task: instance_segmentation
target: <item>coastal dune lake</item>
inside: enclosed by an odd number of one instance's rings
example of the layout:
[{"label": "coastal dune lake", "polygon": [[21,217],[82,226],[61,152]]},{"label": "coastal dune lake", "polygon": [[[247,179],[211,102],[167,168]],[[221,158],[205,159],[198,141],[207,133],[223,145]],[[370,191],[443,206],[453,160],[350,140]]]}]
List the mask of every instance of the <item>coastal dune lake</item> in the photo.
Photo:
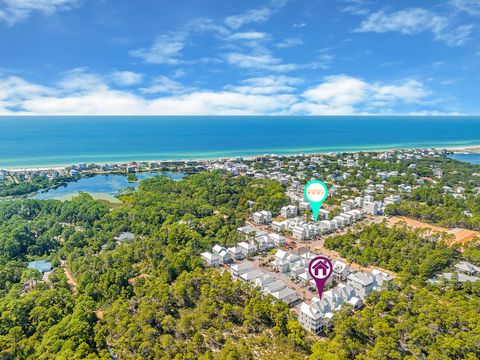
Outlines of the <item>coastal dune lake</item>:
[{"label": "coastal dune lake", "polygon": [[[95,198],[101,200],[106,200],[115,203],[120,201],[115,197],[119,191],[127,187],[138,188],[139,182],[128,182],[125,175],[110,174],[108,175],[96,175],[91,177],[79,179],[78,181],[70,182],[66,185],[36,194],[33,198],[40,200],[52,199],[67,200],[81,192],[89,193],[91,195]],[[175,179],[179,179],[184,176],[181,174],[166,173],[154,172],[145,172],[136,174],[139,181],[155,176],[166,176]]]},{"label": "coastal dune lake", "polygon": [[207,117],[193,116],[169,117],[113,116],[60,116],[40,117],[2,116],[0,120],[0,167],[29,167],[71,164],[81,162],[119,162],[133,160],[154,160],[211,158],[255,155],[265,153],[288,154],[303,152],[357,151],[400,148],[465,146],[480,145],[480,116],[453,117],[427,116],[416,117],[412,116],[364,116],[360,117],[326,116],[318,117],[266,116],[229,116]]}]

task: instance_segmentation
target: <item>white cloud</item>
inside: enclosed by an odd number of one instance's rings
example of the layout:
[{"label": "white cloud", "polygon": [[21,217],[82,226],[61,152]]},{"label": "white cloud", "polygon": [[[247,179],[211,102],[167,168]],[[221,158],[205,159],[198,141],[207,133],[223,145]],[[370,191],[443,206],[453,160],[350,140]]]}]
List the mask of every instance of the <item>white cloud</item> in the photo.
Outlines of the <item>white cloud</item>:
[{"label": "white cloud", "polygon": [[280,8],[286,5],[287,0],[272,0],[266,7],[257,9],[252,9],[238,15],[230,16],[225,19],[225,24],[231,28],[235,30],[247,24],[254,23],[261,23],[265,22]]},{"label": "white cloud", "polygon": [[225,87],[227,90],[231,90],[242,93],[255,94],[269,94],[288,93],[293,92],[297,90],[295,86],[301,84],[302,80],[298,78],[283,76],[267,76],[265,77],[258,77],[246,79],[242,81],[242,85],[236,86],[229,85]]},{"label": "white cloud", "polygon": [[409,8],[409,9],[388,13],[381,11],[372,14],[360,24],[360,27],[355,31],[360,32],[374,32],[378,33],[397,32],[408,35],[418,34],[419,33],[429,31],[434,35],[435,40],[443,41],[451,46],[459,46],[465,44],[469,37],[474,27],[470,25],[465,25],[455,26],[449,18],[438,15],[428,10],[420,8]]},{"label": "white cloud", "polygon": [[165,76],[155,78],[151,87],[136,90],[114,89],[102,80],[110,77],[89,73],[84,69],[74,69],[64,75],[55,87],[44,87],[17,77],[0,78],[0,114],[72,115],[224,115],[329,114],[389,113],[403,105],[409,105],[408,112],[426,112],[433,96],[419,80],[409,79],[393,84],[366,81],[362,79],[345,75],[330,76],[317,85],[304,91],[302,79],[284,76],[274,76],[258,77],[246,79],[238,85],[230,85],[221,90],[202,90],[186,86]]},{"label": "white cloud", "polygon": [[88,72],[88,69],[84,68],[75,68],[65,73],[62,80],[58,83],[58,87],[64,90],[73,91],[87,92],[94,88],[106,88],[107,86],[104,82],[102,76]]},{"label": "white cloud", "polygon": [[230,30],[223,26],[218,24],[212,20],[207,18],[197,18],[187,23],[186,28],[188,31],[198,33],[204,32],[208,32],[217,33],[218,35],[227,36],[230,32]]},{"label": "white cloud", "polygon": [[225,20],[226,25],[233,29],[237,29],[248,23],[261,23],[266,21],[270,18],[271,14],[271,10],[268,8],[261,9],[253,9],[246,12],[242,14],[228,17]]},{"label": "white cloud", "polygon": [[261,32],[257,32],[251,31],[253,32],[238,32],[231,35],[226,38],[226,40],[261,40],[269,38],[268,34]]},{"label": "white cloud", "polygon": [[54,95],[55,93],[53,90],[43,86],[27,82],[25,80],[15,76],[11,76],[0,79],[0,114],[5,115],[14,113],[18,111],[18,107],[22,106],[23,102],[29,99],[45,96]]},{"label": "white cloud", "polygon": [[150,87],[140,89],[140,92],[147,94],[172,93],[178,94],[188,92],[194,89],[190,87],[186,87],[178,81],[173,80],[166,76],[159,76],[154,79]]},{"label": "white cloud", "polygon": [[113,81],[120,85],[129,86],[138,84],[142,82],[144,75],[140,73],[129,71],[116,71],[112,73],[112,77]]},{"label": "white cloud", "polygon": [[[144,47],[130,51],[129,55],[140,58],[145,62],[152,64],[164,64],[171,65],[205,63],[217,63],[222,61],[217,58],[207,57],[197,59],[183,59],[183,51],[189,44],[194,43],[194,38],[204,34],[213,34],[222,41],[227,42],[227,46],[233,46],[233,42],[239,41],[241,46],[248,46],[252,48],[261,48],[260,42],[265,41],[270,39],[269,34],[257,31],[233,32],[244,25],[250,23],[267,21],[275,12],[286,4],[288,0],[271,0],[266,6],[260,9],[253,9],[239,15],[230,16],[225,19],[226,26],[220,24],[208,18],[198,18],[188,22],[180,28],[158,36],[154,42],[150,47]],[[294,42],[287,46],[294,45],[295,40],[289,39]]]},{"label": "white cloud", "polygon": [[41,13],[45,15],[50,15],[56,12],[69,10],[78,4],[78,0],[0,0],[0,21],[3,21],[9,25],[13,25],[18,22],[24,20],[29,17],[32,13],[37,12]]},{"label": "white cloud", "polygon": [[294,28],[302,28],[306,26],[307,24],[304,22],[300,23],[296,23],[292,25]]},{"label": "white cloud", "polygon": [[277,44],[276,45],[277,48],[281,49],[293,47],[301,45],[304,43],[302,39],[293,37],[288,37],[283,41]]},{"label": "white cloud", "polygon": [[474,16],[480,15],[480,1],[478,0],[450,0],[450,4],[455,8],[460,11],[466,12],[471,15],[476,15]]},{"label": "white cloud", "polygon": [[226,59],[229,64],[245,69],[259,70],[263,70],[277,72],[286,72],[296,70],[298,67],[298,65],[292,64],[284,64],[281,59],[275,57],[269,52],[263,49],[262,51],[259,51],[249,54],[234,52],[226,54]]},{"label": "white cloud", "polygon": [[188,34],[186,31],[173,31],[166,34],[163,34],[157,37],[153,45],[147,49],[143,48],[131,51],[130,55],[141,58],[147,63],[154,64],[177,64],[182,62],[181,57],[181,52],[185,47]]},{"label": "white cloud", "polygon": [[306,101],[297,103],[292,107],[292,111],[308,114],[350,114],[372,112],[382,112],[386,106],[393,106],[399,103],[414,104],[419,104],[426,103],[427,99],[430,94],[419,81],[413,79],[409,79],[399,84],[393,84],[369,83],[362,79],[344,75],[333,76],[327,77],[324,82],[307,90],[302,95]]}]

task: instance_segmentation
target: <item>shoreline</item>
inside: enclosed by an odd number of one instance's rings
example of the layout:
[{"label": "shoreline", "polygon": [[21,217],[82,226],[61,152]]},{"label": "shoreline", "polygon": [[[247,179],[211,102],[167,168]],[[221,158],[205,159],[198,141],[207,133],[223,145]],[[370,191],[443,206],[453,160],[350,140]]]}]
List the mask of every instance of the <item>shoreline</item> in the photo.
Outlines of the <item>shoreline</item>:
[{"label": "shoreline", "polygon": [[426,149],[445,150],[455,154],[480,154],[480,144],[476,145],[456,146],[437,146],[415,147],[380,148],[355,150],[320,151],[297,151],[277,153],[273,152],[265,152],[254,155],[243,155],[239,154],[231,156],[219,156],[192,158],[166,159],[133,160],[115,161],[82,161],[60,165],[58,164],[51,165],[13,166],[0,167],[1,170],[24,172],[47,171],[59,171],[80,163],[92,164],[100,166],[104,164],[113,165],[127,164],[132,162],[141,163],[159,162],[168,164],[169,163],[204,162],[213,161],[223,159],[228,159],[241,158],[250,160],[258,156],[266,155],[289,156],[297,156],[301,154],[308,155],[325,155],[333,153],[349,153],[370,152],[375,153],[389,151],[395,151],[419,149]]}]

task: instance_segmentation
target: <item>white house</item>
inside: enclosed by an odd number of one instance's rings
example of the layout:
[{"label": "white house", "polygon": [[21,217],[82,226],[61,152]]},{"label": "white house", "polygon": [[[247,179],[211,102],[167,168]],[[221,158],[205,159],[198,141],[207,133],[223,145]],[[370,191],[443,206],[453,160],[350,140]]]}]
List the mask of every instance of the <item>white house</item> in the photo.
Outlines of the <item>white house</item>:
[{"label": "white house", "polygon": [[374,289],[376,290],[380,290],[388,287],[389,283],[390,284],[393,279],[391,275],[387,273],[381,271],[377,269],[373,269],[372,271],[372,275],[374,280],[375,285]]},{"label": "white house", "polygon": [[331,326],[330,319],[334,316],[330,304],[324,299],[320,300],[318,297],[314,297],[310,305],[305,302],[301,304],[299,313],[298,320],[302,327],[311,332],[315,334],[318,334],[326,329]]},{"label": "white house", "polygon": [[333,271],[332,275],[335,281],[338,282],[344,281],[346,280],[349,273],[350,273],[350,269],[348,265],[343,262],[339,260],[335,260],[332,265],[333,265]]},{"label": "white house", "polygon": [[133,233],[129,232],[123,232],[121,233],[115,237],[114,238],[116,244],[125,243],[129,243],[135,240],[135,236]]},{"label": "white house", "polygon": [[321,219],[328,219],[328,218],[330,211],[329,211],[325,209],[320,209],[319,212],[318,218]]},{"label": "white house", "polygon": [[283,206],[280,213],[282,217],[289,218],[294,217],[298,215],[298,207],[293,205]]},{"label": "white house", "polygon": [[346,213],[348,214],[354,217],[354,221],[359,221],[363,219],[364,215],[364,214],[361,210],[357,209],[355,209],[348,212]]},{"label": "white house", "polygon": [[341,308],[343,304],[350,304],[355,311],[363,306],[363,301],[358,295],[353,287],[344,284],[340,284],[336,287],[324,292],[322,300],[317,297],[313,298],[310,305],[305,302],[301,304],[298,319],[299,323],[307,330],[315,334],[317,334],[326,329],[332,325],[331,320],[335,312]]},{"label": "white house", "polygon": [[275,246],[283,246],[285,243],[285,239],[282,235],[274,233],[272,233],[267,236],[273,241],[273,242]]},{"label": "white house", "polygon": [[302,225],[298,224],[300,225],[295,226],[292,230],[293,237],[298,240],[305,240],[311,238],[311,235],[309,230],[308,225],[304,224]]},{"label": "white house", "polygon": [[265,285],[263,289],[264,294],[272,294],[286,288],[286,287],[285,283],[281,280],[276,280],[278,281],[275,281]]},{"label": "white house", "polygon": [[272,268],[276,269],[281,272],[284,273],[290,271],[290,263],[288,260],[288,253],[282,250],[278,250],[276,254],[275,253],[275,258],[271,263]]},{"label": "white house", "polygon": [[209,252],[203,252],[205,253],[201,253],[201,256],[207,265],[213,267],[219,266],[220,258],[215,254],[213,254]]},{"label": "white house", "polygon": [[268,224],[272,222],[272,215],[270,211],[264,211],[261,211],[253,213],[253,221],[258,224]]},{"label": "white house", "polygon": [[221,263],[226,264],[228,264],[232,262],[233,260],[232,255],[226,250],[228,249],[222,249],[217,255],[219,258]]},{"label": "white house", "polygon": [[212,253],[216,254],[218,255],[221,251],[226,250],[225,248],[217,244],[215,245],[214,245],[212,249]]},{"label": "white house", "polygon": [[261,289],[265,288],[268,284],[272,283],[276,280],[275,279],[272,275],[268,274],[265,274],[255,279],[255,286],[257,286],[261,288]]},{"label": "white house", "polygon": [[249,261],[245,261],[245,262],[235,264],[230,267],[230,271],[233,277],[236,278],[241,277],[239,276],[255,269],[256,267],[254,264]]},{"label": "white house", "polygon": [[243,254],[242,250],[239,246],[235,246],[227,249],[227,251],[230,255],[233,261],[234,260],[241,260],[245,258],[245,257]]},{"label": "white house", "polygon": [[271,293],[271,294],[275,299],[283,301],[288,305],[290,305],[291,304],[299,299],[298,293],[294,290],[286,287],[278,291]]},{"label": "white house", "polygon": [[271,224],[271,228],[275,231],[281,232],[282,231],[286,230],[287,226],[288,226],[288,222],[286,221],[273,221]]},{"label": "white house", "polygon": [[375,202],[365,201],[364,200],[363,207],[363,211],[368,214],[374,215],[378,214],[380,207],[378,203],[379,202],[373,201]]},{"label": "white house", "polygon": [[240,275],[240,279],[246,282],[255,282],[257,278],[261,277],[265,273],[261,270],[256,268],[255,269]]},{"label": "white house", "polygon": [[335,224],[328,220],[324,220],[317,223],[317,227],[320,233],[328,233],[334,230],[335,228]]},{"label": "white house", "polygon": [[397,204],[401,204],[400,203],[401,200],[399,195],[391,195],[387,197],[384,200],[385,205]]},{"label": "white house", "polygon": [[470,275],[480,274],[480,267],[464,261],[460,262],[455,265],[454,266],[457,271],[460,272]]},{"label": "white house", "polygon": [[374,288],[375,284],[373,278],[368,274],[364,272],[355,272],[357,273],[352,273],[347,276],[347,285],[352,286],[355,290],[355,291],[359,296],[362,300],[372,292]]},{"label": "white house", "polygon": [[237,245],[242,253],[244,257],[249,257],[255,255],[256,251],[257,253],[257,248],[254,243],[240,242]]}]

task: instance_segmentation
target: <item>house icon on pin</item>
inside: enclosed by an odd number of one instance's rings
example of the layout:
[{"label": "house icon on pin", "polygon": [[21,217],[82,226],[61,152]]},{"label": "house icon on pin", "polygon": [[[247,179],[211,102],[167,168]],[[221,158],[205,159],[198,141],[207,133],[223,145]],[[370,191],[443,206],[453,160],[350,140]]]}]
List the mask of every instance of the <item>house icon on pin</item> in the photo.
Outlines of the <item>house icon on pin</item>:
[{"label": "house icon on pin", "polygon": [[326,276],[329,269],[329,265],[325,262],[321,260],[320,260],[312,267],[315,276],[319,276],[319,272],[323,273],[322,274],[322,276]]}]

